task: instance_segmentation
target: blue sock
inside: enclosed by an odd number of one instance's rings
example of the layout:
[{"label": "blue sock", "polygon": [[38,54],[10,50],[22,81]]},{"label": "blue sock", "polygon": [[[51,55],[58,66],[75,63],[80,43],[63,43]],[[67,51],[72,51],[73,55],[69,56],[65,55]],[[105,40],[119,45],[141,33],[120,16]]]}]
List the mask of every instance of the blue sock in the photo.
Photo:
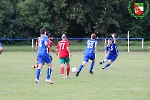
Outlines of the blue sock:
[{"label": "blue sock", "polygon": [[95,63],[96,62],[92,62],[90,67],[90,71],[92,71]]},{"label": "blue sock", "polygon": [[51,68],[47,68],[47,79],[50,79],[51,74],[52,70]]},{"label": "blue sock", "polygon": [[79,69],[78,70],[79,73],[82,69],[83,67],[83,65],[80,65]]},{"label": "blue sock", "polygon": [[110,64],[107,64],[103,67],[106,68],[110,66]]},{"label": "blue sock", "polygon": [[37,69],[36,74],[36,78],[39,80],[41,69]]}]

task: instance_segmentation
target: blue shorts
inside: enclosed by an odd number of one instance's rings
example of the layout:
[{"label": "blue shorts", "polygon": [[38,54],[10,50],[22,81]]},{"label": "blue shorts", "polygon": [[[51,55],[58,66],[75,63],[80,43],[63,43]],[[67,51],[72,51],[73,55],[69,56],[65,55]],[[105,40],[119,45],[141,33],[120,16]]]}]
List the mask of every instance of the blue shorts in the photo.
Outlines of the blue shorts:
[{"label": "blue shorts", "polygon": [[90,60],[94,60],[95,58],[95,53],[90,53],[86,54],[85,52],[83,60],[84,61],[88,62]]},{"label": "blue shorts", "polygon": [[40,64],[44,62],[48,63],[46,64],[51,63],[50,55],[47,53],[42,53],[37,55],[38,61],[37,63]]},{"label": "blue shorts", "polygon": [[115,61],[118,56],[119,55],[107,55],[106,59],[109,60],[111,60],[111,62]]}]

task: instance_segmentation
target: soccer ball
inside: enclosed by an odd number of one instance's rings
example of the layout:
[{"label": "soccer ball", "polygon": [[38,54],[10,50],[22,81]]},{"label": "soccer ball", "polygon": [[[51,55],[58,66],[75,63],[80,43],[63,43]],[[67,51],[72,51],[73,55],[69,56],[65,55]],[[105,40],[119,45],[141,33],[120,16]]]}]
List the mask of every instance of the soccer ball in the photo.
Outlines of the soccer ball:
[{"label": "soccer ball", "polygon": [[75,67],[73,67],[72,70],[73,73],[76,73],[77,72],[77,68]]}]

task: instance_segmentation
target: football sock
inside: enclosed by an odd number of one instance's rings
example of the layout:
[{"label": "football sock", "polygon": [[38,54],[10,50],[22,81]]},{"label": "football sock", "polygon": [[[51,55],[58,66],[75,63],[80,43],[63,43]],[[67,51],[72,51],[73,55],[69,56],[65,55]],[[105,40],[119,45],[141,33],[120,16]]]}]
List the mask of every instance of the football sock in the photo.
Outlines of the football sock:
[{"label": "football sock", "polygon": [[103,63],[104,63],[104,60],[100,61]]},{"label": "football sock", "polygon": [[60,67],[60,73],[61,75],[64,74],[64,67]]},{"label": "football sock", "polygon": [[47,79],[50,79],[51,74],[52,70],[51,68],[47,68]]},{"label": "football sock", "polygon": [[33,68],[38,68],[38,64],[37,64],[33,66],[35,67]]},{"label": "football sock", "polygon": [[70,66],[67,66],[66,71],[66,75],[69,76],[70,72]]},{"label": "football sock", "polygon": [[107,64],[103,67],[106,68],[110,66],[110,64]]},{"label": "football sock", "polygon": [[39,80],[41,69],[37,69],[36,74],[36,78]]},{"label": "football sock", "polygon": [[80,65],[79,69],[78,70],[79,73],[82,69],[83,67],[83,65]]},{"label": "football sock", "polygon": [[90,71],[92,71],[95,63],[96,62],[92,62],[90,67]]}]

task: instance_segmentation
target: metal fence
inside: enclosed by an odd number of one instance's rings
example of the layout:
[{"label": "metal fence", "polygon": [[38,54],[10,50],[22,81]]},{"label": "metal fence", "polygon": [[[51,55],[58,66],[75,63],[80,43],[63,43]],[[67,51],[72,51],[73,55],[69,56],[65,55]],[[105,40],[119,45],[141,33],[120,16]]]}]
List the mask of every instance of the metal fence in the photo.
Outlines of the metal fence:
[{"label": "metal fence", "polygon": [[[35,44],[36,38],[13,38],[15,39],[9,38],[1,38],[0,41],[3,43],[1,44],[8,45],[31,45],[31,46],[33,49]],[[138,45],[136,46],[141,46],[141,49],[145,48],[144,47],[144,38],[116,38],[117,40],[117,45],[126,46],[128,49],[128,53],[130,49],[130,46],[134,46]],[[86,41],[91,38],[68,38],[69,41],[71,45],[85,45]],[[107,39],[110,39],[108,38],[98,38],[97,36],[96,40],[98,41],[99,45],[104,46],[104,48],[107,44]],[[59,40],[61,40],[61,38],[54,38],[53,41],[53,45],[56,45]]]}]

